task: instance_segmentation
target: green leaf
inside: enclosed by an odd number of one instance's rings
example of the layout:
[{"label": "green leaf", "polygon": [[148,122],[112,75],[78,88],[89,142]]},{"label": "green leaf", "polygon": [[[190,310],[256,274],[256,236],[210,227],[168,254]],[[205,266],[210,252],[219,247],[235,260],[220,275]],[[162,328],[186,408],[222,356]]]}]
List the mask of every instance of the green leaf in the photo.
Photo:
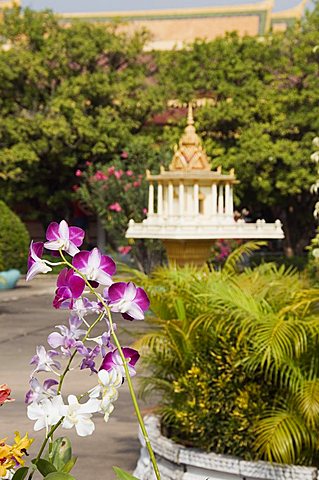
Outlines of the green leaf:
[{"label": "green leaf", "polygon": [[123,480],[138,480],[140,479],[136,479],[138,478],[134,476],[118,467],[113,467],[113,469],[118,479]]},{"label": "green leaf", "polygon": [[12,480],[24,480],[26,478],[29,468],[27,467],[21,467],[15,472],[12,478]]},{"label": "green leaf", "polygon": [[51,454],[51,460],[55,467],[57,471],[64,471],[64,467],[72,458],[72,448],[70,440],[66,437],[59,437],[53,442]]},{"label": "green leaf", "polygon": [[62,472],[51,472],[53,473],[49,473],[45,478],[45,480],[76,480],[75,477],[74,477],[68,473]]},{"label": "green leaf", "polygon": [[40,458],[36,463],[34,462],[36,465],[37,468],[41,474],[45,477],[49,474],[53,472],[56,472],[57,470],[53,464],[47,460]]},{"label": "green leaf", "polygon": [[61,471],[67,473],[69,473],[74,466],[77,460],[77,457],[72,457],[64,466]]}]

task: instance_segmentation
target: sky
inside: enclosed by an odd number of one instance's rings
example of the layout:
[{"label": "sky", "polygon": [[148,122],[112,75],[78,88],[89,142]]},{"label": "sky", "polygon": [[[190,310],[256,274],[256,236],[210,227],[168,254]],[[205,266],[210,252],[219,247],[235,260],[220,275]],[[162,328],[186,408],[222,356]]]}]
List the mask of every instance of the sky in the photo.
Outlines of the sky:
[{"label": "sky", "polygon": [[[31,7],[34,9],[40,9],[49,8],[57,12],[87,12],[110,11],[141,10],[162,9],[190,7],[221,6],[228,5],[249,4],[259,3],[260,0],[171,0],[85,0],[22,0],[22,5]],[[298,4],[301,0],[275,0],[274,11],[279,11],[290,8]],[[309,5],[312,3],[309,0]]]}]

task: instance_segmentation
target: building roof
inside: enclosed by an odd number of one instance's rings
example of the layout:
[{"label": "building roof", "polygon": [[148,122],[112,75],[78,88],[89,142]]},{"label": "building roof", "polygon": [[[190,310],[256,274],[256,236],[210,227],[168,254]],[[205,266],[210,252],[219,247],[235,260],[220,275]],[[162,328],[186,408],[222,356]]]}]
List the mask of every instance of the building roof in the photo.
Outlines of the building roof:
[{"label": "building roof", "polygon": [[226,32],[237,31],[240,36],[249,35],[253,36],[266,34],[270,30],[284,30],[291,24],[302,17],[307,0],[301,0],[297,6],[278,12],[273,12],[274,0],[265,0],[257,3],[243,3],[239,5],[234,5],[188,8],[157,9],[124,11],[84,12],[62,13],[61,17],[66,21],[74,19],[83,19],[95,22],[110,22],[116,19],[127,23],[121,28],[132,34],[137,28],[145,28],[150,31],[152,38],[146,49],[150,50],[155,49],[165,50],[175,48],[180,48],[186,43],[190,43],[197,39],[212,40],[219,36],[223,36]]}]

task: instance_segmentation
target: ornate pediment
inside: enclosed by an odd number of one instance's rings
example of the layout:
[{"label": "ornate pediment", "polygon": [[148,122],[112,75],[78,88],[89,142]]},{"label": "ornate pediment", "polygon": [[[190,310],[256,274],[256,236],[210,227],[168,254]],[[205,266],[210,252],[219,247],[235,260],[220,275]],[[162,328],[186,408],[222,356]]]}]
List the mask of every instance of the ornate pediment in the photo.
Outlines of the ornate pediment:
[{"label": "ornate pediment", "polygon": [[195,130],[191,103],[189,104],[188,109],[187,125],[183,134],[179,142],[179,145],[175,147],[175,152],[171,163],[168,170],[174,171],[187,170],[185,171],[194,170],[205,170],[210,171],[211,169],[208,157],[202,146],[201,141]]}]

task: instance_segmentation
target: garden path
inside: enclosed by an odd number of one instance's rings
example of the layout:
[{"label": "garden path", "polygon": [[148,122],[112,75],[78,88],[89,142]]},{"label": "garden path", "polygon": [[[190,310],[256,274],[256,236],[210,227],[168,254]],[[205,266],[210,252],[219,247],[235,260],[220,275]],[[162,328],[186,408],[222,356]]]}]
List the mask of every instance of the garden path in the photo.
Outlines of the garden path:
[{"label": "garden path", "polygon": [[[32,457],[37,451],[43,438],[43,432],[33,432],[33,422],[27,418],[24,400],[25,393],[28,388],[28,380],[31,372],[30,359],[35,353],[35,345],[47,345],[46,340],[55,325],[65,323],[67,319],[65,312],[52,309],[52,298],[55,287],[55,277],[51,275],[37,277],[26,285],[25,280],[20,280],[17,288],[10,291],[0,291],[0,383],[7,383],[12,389],[12,395],[16,401],[1,408],[0,413],[0,438],[8,436],[11,441],[15,430],[19,430],[22,435],[27,431],[36,439],[30,451]],[[134,468],[139,454],[139,444],[137,438],[137,423],[126,385],[123,385],[113,413],[106,425],[102,416],[96,415],[95,422],[96,430],[92,436],[83,438],[78,437],[73,429],[61,431],[61,435],[66,434],[71,439],[75,455],[79,457],[73,472],[77,480],[97,479],[102,480],[111,480],[115,478],[112,468],[113,464],[131,472]],[[78,370],[70,373],[66,384],[70,393],[78,394],[84,391],[85,386],[93,386],[95,382],[88,372]],[[130,341],[128,336],[124,331],[120,336],[122,343],[128,345]],[[138,326],[133,321],[124,327],[140,328],[141,321]]]}]

